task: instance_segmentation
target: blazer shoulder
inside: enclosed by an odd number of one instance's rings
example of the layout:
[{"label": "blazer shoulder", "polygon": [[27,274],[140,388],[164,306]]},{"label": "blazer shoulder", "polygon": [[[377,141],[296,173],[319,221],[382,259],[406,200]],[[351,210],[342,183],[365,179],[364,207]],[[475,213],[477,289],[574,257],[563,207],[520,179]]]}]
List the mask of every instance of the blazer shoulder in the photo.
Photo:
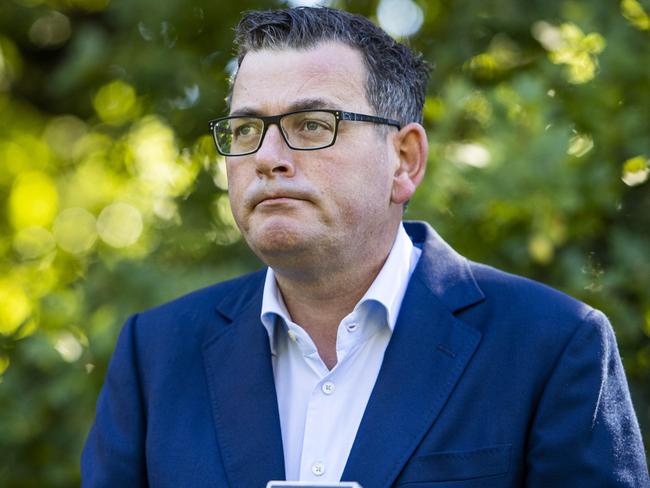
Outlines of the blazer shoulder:
[{"label": "blazer shoulder", "polygon": [[527,278],[505,272],[483,264],[469,262],[473,275],[485,298],[478,310],[469,312],[469,317],[474,316],[474,324],[482,324],[481,328],[484,333],[494,332],[508,334],[513,334],[525,341],[533,340],[541,346],[547,346],[552,349],[566,343],[580,329],[584,327],[590,328],[594,327],[603,331],[611,327],[604,314],[583,302],[549,286]]},{"label": "blazer shoulder", "polygon": [[476,306],[462,312],[459,318],[482,333],[482,354],[488,354],[490,363],[496,363],[495,357],[503,358],[503,370],[516,369],[527,372],[529,379],[536,376],[539,389],[549,379],[557,365],[565,364],[561,359],[566,356],[573,357],[576,351],[583,353],[596,365],[617,351],[615,333],[607,317],[600,311],[558,290],[533,280],[501,271],[486,265],[471,263],[472,272],[478,285],[484,293],[485,300]]},{"label": "blazer shoulder", "polygon": [[469,261],[474,278],[488,300],[499,302],[507,301],[510,307],[525,306],[529,312],[545,312],[544,315],[570,316],[582,320],[594,311],[593,307],[565,293],[550,286],[528,278],[506,272],[484,264]]}]

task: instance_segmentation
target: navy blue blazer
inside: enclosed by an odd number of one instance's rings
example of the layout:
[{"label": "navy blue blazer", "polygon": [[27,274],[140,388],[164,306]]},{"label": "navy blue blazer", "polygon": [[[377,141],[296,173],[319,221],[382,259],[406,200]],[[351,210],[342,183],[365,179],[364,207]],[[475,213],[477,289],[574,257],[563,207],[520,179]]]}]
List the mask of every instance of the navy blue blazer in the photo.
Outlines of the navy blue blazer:
[{"label": "navy blue blazer", "polygon": [[[341,479],[357,481],[365,488],[410,487],[631,487],[650,486],[644,450],[612,328],[603,314],[549,287],[470,262],[456,253],[425,223],[405,223],[408,234],[423,252],[408,287],[393,335]],[[121,333],[98,402],[96,416],[82,455],[83,487],[210,487],[263,488],[269,479],[285,479],[282,442],[268,337],[260,319],[264,272],[258,272],[206,288],[129,319]]]}]

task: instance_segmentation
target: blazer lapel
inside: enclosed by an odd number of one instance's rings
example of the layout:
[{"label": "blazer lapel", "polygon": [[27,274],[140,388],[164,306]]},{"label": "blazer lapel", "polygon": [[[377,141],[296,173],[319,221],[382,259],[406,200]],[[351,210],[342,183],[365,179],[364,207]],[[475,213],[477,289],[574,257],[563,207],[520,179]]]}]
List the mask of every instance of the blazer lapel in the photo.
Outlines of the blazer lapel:
[{"label": "blazer lapel", "polygon": [[263,281],[256,280],[255,292],[251,294],[241,290],[232,293],[219,307],[220,312],[227,317],[233,316],[233,321],[203,345],[203,353],[213,410],[213,415],[222,459],[229,482],[229,486],[245,488],[265,486],[269,480],[285,478],[281,431],[268,336],[260,320],[260,313]]},{"label": "blazer lapel", "polygon": [[474,281],[466,261],[452,250],[430,228],[419,225],[416,229],[406,227],[415,243],[422,242],[423,253],[407,290],[393,335],[386,351],[380,372],[367,406],[341,479],[359,482],[364,487],[390,487],[427,432],[431,428],[479,344],[481,334],[456,318],[453,312],[482,300],[483,296]]}]

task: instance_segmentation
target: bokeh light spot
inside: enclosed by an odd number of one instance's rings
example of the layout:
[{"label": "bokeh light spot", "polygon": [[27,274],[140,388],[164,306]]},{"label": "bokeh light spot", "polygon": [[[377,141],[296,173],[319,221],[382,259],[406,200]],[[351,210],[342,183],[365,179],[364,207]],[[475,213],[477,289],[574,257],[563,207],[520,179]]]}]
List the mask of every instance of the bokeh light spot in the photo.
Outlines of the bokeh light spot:
[{"label": "bokeh light spot", "polygon": [[97,211],[116,198],[122,187],[123,181],[116,173],[111,170],[103,155],[96,154],[95,156],[87,158],[78,168],[76,172],[61,185],[62,193],[65,197],[65,207],[81,207]]},{"label": "bokeh light spot", "polygon": [[13,184],[8,203],[10,220],[14,228],[19,229],[32,226],[48,227],[55,216],[58,208],[58,194],[54,181],[47,175],[41,172],[32,171],[19,175]]},{"label": "bokeh light spot", "polygon": [[592,150],[594,146],[594,142],[592,137],[588,134],[575,134],[570,140],[568,149],[567,150],[567,154],[579,158],[585,155]]},{"label": "bokeh light spot", "polygon": [[9,335],[15,332],[27,319],[31,313],[32,309],[30,301],[23,288],[8,279],[0,279],[0,334],[5,335]]},{"label": "bokeh light spot", "polygon": [[457,143],[455,144],[451,144],[448,149],[448,156],[450,160],[458,164],[481,168],[488,166],[491,160],[491,155],[488,149],[484,145],[477,143]]},{"label": "bokeh light spot", "polygon": [[470,70],[474,75],[480,78],[489,79],[493,78],[498,74],[499,68],[496,60],[492,54],[488,53],[482,53],[471,58],[464,66],[465,68]]},{"label": "bokeh light spot", "polygon": [[51,162],[51,152],[47,144],[39,138],[27,133],[18,132],[11,135],[11,139],[0,145],[0,154],[3,158],[4,170],[15,176],[26,171],[39,171],[47,168]]},{"label": "bokeh light spot", "polygon": [[162,220],[157,222],[157,228],[165,228],[169,224],[180,224],[181,220],[177,204],[173,199],[167,198],[158,198],[153,201],[152,208],[154,215]]},{"label": "bokeh light spot", "polygon": [[130,85],[120,80],[116,80],[101,87],[98,91],[93,100],[93,105],[98,116],[105,122],[112,125],[121,125],[130,120],[137,114],[137,99],[135,89]]},{"label": "bokeh light spot", "polygon": [[175,142],[173,130],[157,118],[149,115],[143,119],[133,128],[129,137],[129,144],[135,160],[135,173],[143,180],[151,183],[156,190],[164,191],[167,187],[173,183],[175,161],[178,156],[178,149]]},{"label": "bokeh light spot", "polygon": [[446,107],[444,102],[441,98],[437,97],[427,96],[425,102],[423,109],[423,116],[425,121],[432,122],[436,122],[442,119],[445,115],[446,111]]},{"label": "bokeh light spot", "polygon": [[644,156],[640,155],[630,159],[624,162],[622,172],[622,181],[629,186],[637,186],[647,181],[650,173],[650,167],[649,169],[650,162]]},{"label": "bokeh light spot", "polygon": [[41,48],[55,48],[65,43],[70,38],[71,32],[70,22],[68,17],[57,11],[51,11],[40,17],[33,23],[29,30],[29,37],[32,43]]},{"label": "bokeh light spot", "polygon": [[63,159],[67,159],[72,157],[72,151],[76,142],[85,135],[87,130],[86,125],[82,120],[77,117],[70,115],[63,115],[52,119],[48,124],[43,134],[43,138],[47,144],[51,147],[53,152]]},{"label": "bokeh light spot", "polygon": [[576,25],[572,23],[565,23],[557,27],[544,21],[538,21],[532,25],[532,34],[549,53],[549,58],[552,63],[566,66],[566,76],[568,81],[573,84],[580,84],[588,82],[595,77],[598,66],[598,60],[597,55],[603,51],[606,45],[605,39],[597,32],[586,34]]},{"label": "bokeh light spot", "polygon": [[483,126],[489,125],[492,115],[492,108],[490,103],[484,95],[479,91],[475,91],[467,97],[464,104],[464,110],[468,116],[475,120]]},{"label": "bokeh light spot", "polygon": [[62,270],[53,264],[54,252],[52,252],[40,257],[38,261],[27,263],[19,268],[14,268],[20,270],[18,274],[26,293],[33,299],[41,298],[51,293],[60,283]]},{"label": "bokeh light spot", "polygon": [[504,34],[497,34],[491,41],[487,51],[472,57],[469,61],[464,64],[464,68],[468,70],[477,78],[492,79],[501,75],[522,63],[522,58],[521,51],[517,44]]},{"label": "bokeh light spot", "polygon": [[98,218],[97,223],[97,228],[100,238],[112,247],[121,248],[134,244],[139,238],[142,233],[143,227],[143,220],[140,211],[133,206],[126,203],[118,202],[110,205],[103,209]]},{"label": "bokeh light spot", "polygon": [[64,361],[69,362],[75,362],[82,356],[83,348],[81,344],[73,334],[69,332],[64,332],[59,334],[55,342],[54,348],[61,356]]},{"label": "bokeh light spot", "polygon": [[424,16],[422,10],[416,3],[411,0],[381,0],[377,10],[377,16],[380,26],[388,33],[392,36],[398,38],[411,36],[417,32],[421,27],[424,20]]},{"label": "bokeh light spot", "polygon": [[90,132],[79,139],[74,145],[72,152],[73,158],[78,160],[85,159],[99,159],[110,149],[112,142],[111,138],[106,135],[95,132]]},{"label": "bokeh light spot", "polygon": [[533,260],[541,264],[547,264],[551,262],[554,256],[554,245],[550,238],[542,234],[536,234],[529,240],[528,247],[529,254]]},{"label": "bokeh light spot", "polygon": [[560,49],[563,47],[564,43],[559,29],[548,22],[542,21],[538,21],[533,24],[531,30],[534,38],[548,51],[555,51]]},{"label": "bokeh light spot", "polygon": [[82,208],[75,207],[67,209],[60,213],[54,222],[53,229],[54,237],[59,247],[68,252],[74,254],[83,254],[89,251],[97,239],[97,234],[95,218],[91,213]]},{"label": "bokeh light spot", "polygon": [[55,249],[56,243],[51,233],[42,227],[30,227],[20,230],[14,237],[13,246],[17,253],[24,259],[35,259],[45,255]]},{"label": "bokeh light spot", "polygon": [[180,157],[173,130],[158,118],[153,116],[147,116],[135,125],[128,136],[128,142],[131,155],[133,159],[133,171],[144,185],[148,192],[158,195],[177,196],[187,191],[195,179],[198,172],[198,164],[189,157]]},{"label": "bokeh light spot", "polygon": [[644,10],[640,3],[636,0],[622,0],[621,5],[621,10],[624,17],[635,27],[640,30],[650,30],[650,17]]}]

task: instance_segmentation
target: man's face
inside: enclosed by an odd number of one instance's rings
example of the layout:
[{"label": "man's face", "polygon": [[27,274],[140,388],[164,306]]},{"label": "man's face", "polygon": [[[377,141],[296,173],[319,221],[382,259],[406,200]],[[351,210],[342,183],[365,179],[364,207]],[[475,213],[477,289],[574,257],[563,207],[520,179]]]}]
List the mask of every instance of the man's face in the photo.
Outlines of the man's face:
[{"label": "man's face", "polygon": [[[289,149],[275,124],[270,126],[259,150],[255,154],[227,158],[229,193],[234,216],[246,240],[255,253],[270,265],[291,268],[320,258],[324,267],[362,258],[369,241],[386,238],[387,227],[395,227],[401,216],[401,205],[391,204],[391,191],[393,176],[399,164],[398,156],[390,141],[395,129],[383,130],[373,124],[343,121],[339,125],[337,140],[333,146],[315,151],[300,151]],[[275,115],[302,109],[336,109],[353,112],[374,114],[365,97],[366,68],[358,51],[339,43],[322,43],[308,50],[263,50],[247,53],[240,67],[232,93],[231,113],[254,115]]]}]

